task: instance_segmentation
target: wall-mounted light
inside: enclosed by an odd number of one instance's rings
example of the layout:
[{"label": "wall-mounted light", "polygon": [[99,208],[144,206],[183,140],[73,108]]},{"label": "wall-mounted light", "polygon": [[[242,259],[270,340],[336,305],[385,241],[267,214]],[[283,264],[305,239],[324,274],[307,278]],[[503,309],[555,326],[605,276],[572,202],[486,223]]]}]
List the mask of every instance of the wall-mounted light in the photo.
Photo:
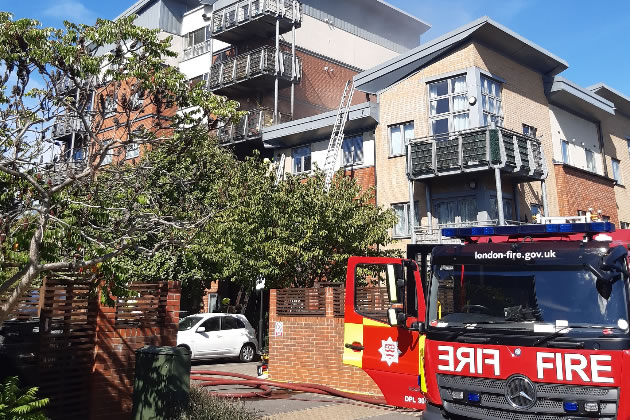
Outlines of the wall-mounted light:
[{"label": "wall-mounted light", "polygon": [[477,100],[478,99],[474,96],[470,96],[468,99],[470,105],[472,106],[476,104]]},{"label": "wall-mounted light", "polygon": [[203,12],[202,17],[204,21],[208,21],[211,20],[210,16],[207,15],[209,14],[204,13]]},{"label": "wall-mounted light", "polygon": [[470,180],[468,184],[469,188],[472,189],[476,189],[477,185],[477,184],[476,180]]}]

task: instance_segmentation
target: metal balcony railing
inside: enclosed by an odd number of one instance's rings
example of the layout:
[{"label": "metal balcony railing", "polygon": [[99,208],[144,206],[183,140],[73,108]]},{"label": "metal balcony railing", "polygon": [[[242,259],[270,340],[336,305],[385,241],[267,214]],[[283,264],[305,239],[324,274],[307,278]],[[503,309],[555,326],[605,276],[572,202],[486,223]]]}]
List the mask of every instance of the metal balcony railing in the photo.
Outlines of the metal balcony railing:
[{"label": "metal balcony railing", "polygon": [[[55,88],[58,95],[64,95],[76,89],[77,85],[73,81],[67,77],[63,77],[55,83]],[[94,76],[87,79],[80,81],[80,87],[86,89],[95,88],[98,84],[98,77]]]},{"label": "metal balcony railing", "polygon": [[183,52],[183,59],[186,60],[193,58],[211,51],[211,40],[209,39],[199,43],[190,47],[185,48]]},{"label": "metal balcony railing", "polygon": [[[78,116],[72,115],[63,115],[57,117],[52,127],[52,131],[51,135],[53,139],[55,138],[59,138],[70,135],[74,132],[77,133],[85,133],[86,131],[85,127],[82,121]],[[92,125],[92,116],[88,114],[86,117],[88,125]]]},{"label": "metal balcony railing", "polygon": [[[246,53],[240,54],[234,57],[213,65],[210,70],[208,84],[209,90],[214,90],[265,75],[270,75],[274,77],[276,69],[276,49],[273,47],[266,46]],[[285,80],[293,80],[294,76],[298,81],[301,77],[301,61],[299,57],[295,57],[296,62],[295,75],[293,74],[292,54],[281,50],[278,56],[279,77]]]},{"label": "metal balcony railing", "polygon": [[301,21],[301,6],[299,1],[293,0],[240,0],[214,12],[211,31],[215,35],[229,30],[235,27],[269,16],[275,17],[279,16],[284,19],[293,22],[298,26]]},{"label": "metal balcony railing", "polygon": [[[273,125],[273,110],[266,108],[258,108],[250,111],[236,124],[230,124],[219,128],[217,135],[221,144],[251,139],[258,138],[262,135],[263,128]],[[284,123],[292,120],[291,115],[279,113],[279,123]]]},{"label": "metal balcony railing", "polygon": [[410,178],[415,180],[488,169],[497,167],[506,172],[512,172],[530,179],[544,179],[547,175],[547,169],[542,145],[539,139],[501,127],[494,128],[488,127],[483,127],[449,134],[410,140],[408,156],[408,173]]}]

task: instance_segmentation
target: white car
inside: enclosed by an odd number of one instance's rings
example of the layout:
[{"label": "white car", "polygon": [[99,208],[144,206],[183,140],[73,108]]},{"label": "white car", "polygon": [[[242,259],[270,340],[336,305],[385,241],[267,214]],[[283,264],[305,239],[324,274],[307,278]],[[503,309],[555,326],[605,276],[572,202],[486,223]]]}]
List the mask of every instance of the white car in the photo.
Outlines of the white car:
[{"label": "white car", "polygon": [[231,357],[238,357],[243,362],[252,362],[257,354],[258,344],[254,330],[248,320],[242,314],[207,313],[188,316],[180,320],[177,338],[177,346],[187,348],[191,353],[191,360]]}]

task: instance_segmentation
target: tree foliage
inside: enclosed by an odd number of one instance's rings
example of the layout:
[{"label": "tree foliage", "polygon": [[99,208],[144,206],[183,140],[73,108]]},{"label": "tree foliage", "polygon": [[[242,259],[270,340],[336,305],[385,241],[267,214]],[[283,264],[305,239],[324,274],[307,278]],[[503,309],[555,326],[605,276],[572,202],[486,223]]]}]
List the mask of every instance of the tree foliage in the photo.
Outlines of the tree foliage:
[{"label": "tree foliage", "polygon": [[[149,255],[164,246],[173,246],[181,239],[180,232],[190,232],[202,225],[199,220],[183,219],[143,193],[143,174],[150,170],[142,165],[131,167],[124,163],[124,151],[130,145],[141,144],[148,148],[172,138],[190,127],[206,135],[220,120],[238,119],[237,103],[212,94],[200,87],[191,87],[179,71],[164,64],[165,58],[176,55],[170,49],[170,39],[160,39],[158,31],[134,26],[132,16],[114,21],[98,20],[95,26],[77,25],[66,22],[64,29],[44,28],[37,21],[28,19],[13,20],[9,13],[0,13],[0,295],[0,323],[8,316],[18,299],[40,276],[43,271],[95,270],[99,264],[129,249]],[[72,143],[56,144],[55,133],[68,126],[81,135],[71,135]],[[178,185],[173,173],[165,175],[161,182]],[[104,160],[111,154],[119,157],[113,162],[103,167]],[[187,217],[204,212],[187,211]],[[142,245],[151,243],[151,248]]]},{"label": "tree foliage", "polygon": [[0,420],[46,420],[47,418],[42,411],[49,403],[49,398],[37,398],[38,388],[34,387],[22,390],[19,386],[19,379],[16,375],[12,377],[7,377],[0,386]]}]

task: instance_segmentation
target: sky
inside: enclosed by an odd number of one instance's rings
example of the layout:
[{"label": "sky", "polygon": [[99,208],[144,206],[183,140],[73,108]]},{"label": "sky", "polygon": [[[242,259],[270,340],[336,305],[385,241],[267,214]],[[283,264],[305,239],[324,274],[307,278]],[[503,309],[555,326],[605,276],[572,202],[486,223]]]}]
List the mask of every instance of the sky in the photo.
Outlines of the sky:
[{"label": "sky", "polygon": [[[391,4],[429,23],[432,27],[422,38],[422,42],[428,41],[460,26],[486,15],[568,62],[570,68],[561,75],[584,87],[603,82],[630,97],[630,1],[626,0],[475,0],[386,0]],[[81,23],[94,23],[96,17],[112,19],[133,4],[135,0],[0,0],[0,10],[12,12],[16,18],[27,17],[38,19],[48,26],[61,26],[64,19]]]}]

